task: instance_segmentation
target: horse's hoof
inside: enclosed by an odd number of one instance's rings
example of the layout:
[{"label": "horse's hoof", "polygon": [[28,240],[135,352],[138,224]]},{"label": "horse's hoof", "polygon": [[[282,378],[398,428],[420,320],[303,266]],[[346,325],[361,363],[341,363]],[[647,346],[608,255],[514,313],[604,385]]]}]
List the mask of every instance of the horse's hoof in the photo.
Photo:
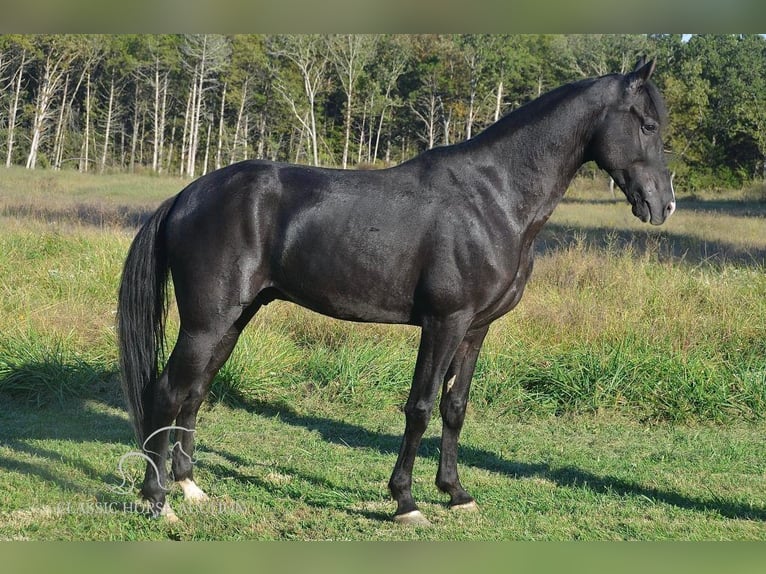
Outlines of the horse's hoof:
[{"label": "horse's hoof", "polygon": [[431,524],[419,510],[414,510],[403,514],[395,515],[393,518],[394,522],[400,524],[416,526],[430,526]]},{"label": "horse's hoof", "polygon": [[475,500],[472,500],[466,503],[457,504],[450,506],[450,510],[457,511],[478,512],[479,508]]},{"label": "horse's hoof", "polygon": [[160,512],[159,517],[165,520],[167,523],[172,524],[180,522],[179,518],[167,502],[163,506]]},{"label": "horse's hoof", "polygon": [[199,488],[193,480],[189,479],[184,479],[178,482],[182,489],[184,494],[184,501],[192,503],[199,503],[208,501],[209,499],[208,495],[203,490]]}]

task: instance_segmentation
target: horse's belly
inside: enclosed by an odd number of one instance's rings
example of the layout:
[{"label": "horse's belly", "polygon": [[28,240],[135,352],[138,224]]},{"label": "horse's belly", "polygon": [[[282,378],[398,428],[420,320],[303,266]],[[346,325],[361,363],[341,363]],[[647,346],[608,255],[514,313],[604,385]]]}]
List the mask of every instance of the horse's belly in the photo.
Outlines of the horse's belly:
[{"label": "horse's belly", "polygon": [[285,299],[322,314],[339,319],[363,322],[394,323],[411,323],[414,295],[396,290],[386,291],[381,284],[377,286],[360,285],[350,281],[343,281],[336,277],[309,277],[302,281],[286,282],[278,282],[275,286]]},{"label": "horse's belly", "polygon": [[342,319],[368,322],[407,323],[411,320],[418,274],[413,256],[392,245],[382,245],[360,240],[354,242],[326,236],[305,244],[302,248],[295,247],[286,251],[272,267],[275,286],[291,301],[323,314]]}]

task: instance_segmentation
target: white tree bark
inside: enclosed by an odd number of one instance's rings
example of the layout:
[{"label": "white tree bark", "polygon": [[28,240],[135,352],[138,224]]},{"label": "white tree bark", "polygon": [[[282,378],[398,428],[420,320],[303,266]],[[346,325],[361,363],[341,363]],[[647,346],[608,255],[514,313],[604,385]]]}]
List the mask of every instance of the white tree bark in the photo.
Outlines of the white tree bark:
[{"label": "white tree bark", "polygon": [[221,103],[219,114],[218,137],[215,161],[215,169],[222,167],[222,153],[224,129],[224,122],[225,104],[227,89],[227,84],[224,83],[222,92]]},{"label": "white tree bark", "polygon": [[11,102],[9,111],[8,126],[7,152],[6,167],[10,167],[12,163],[12,157],[14,142],[15,128],[21,90],[23,73],[25,62],[26,51],[23,50],[19,66],[14,77],[15,83],[14,95]]},{"label": "white tree bark", "polygon": [[159,172],[159,164],[161,156],[160,145],[160,73],[159,58],[155,57],[154,79],[153,83],[154,91],[153,122],[153,143],[152,166],[152,172]]},{"label": "white tree bark", "polygon": [[235,163],[237,156],[237,150],[239,149],[241,128],[242,126],[248,90],[248,80],[245,79],[243,86],[237,117],[234,134],[230,158],[230,163]]},{"label": "white tree bark", "polygon": [[107,158],[111,131],[115,88],[114,73],[112,73],[112,79],[111,77],[109,96],[106,120],[105,128],[104,141],[101,158],[99,165],[99,172],[104,173]]},{"label": "white tree bark", "polygon": [[46,54],[43,70],[43,76],[38,88],[30,135],[30,148],[26,163],[26,169],[34,169],[37,164],[39,147],[52,115],[51,105],[56,92],[60,89],[61,83],[74,56],[71,52],[64,50],[60,52],[52,49]]},{"label": "white tree bark", "polygon": [[346,95],[345,128],[344,146],[342,160],[342,167],[347,169],[349,150],[354,96],[356,86],[365,66],[372,56],[376,41],[376,37],[371,35],[348,34],[334,37],[329,43],[329,50],[344,91]]},{"label": "white tree bark", "polygon": [[54,139],[53,164],[53,169],[58,170],[62,167],[63,155],[64,123],[67,111],[69,110],[67,104],[67,97],[69,82],[69,77],[67,74],[64,84],[64,90],[60,107],[58,120],[56,124]]},{"label": "white tree bark", "polygon": [[[165,132],[167,113],[167,101],[169,76],[166,72],[163,82],[161,107],[160,114],[159,137],[159,158],[158,173],[163,173],[162,162],[162,158],[165,146]],[[175,124],[172,129],[175,130]]]},{"label": "white tree bark", "polygon": [[138,142],[139,126],[138,127],[139,121],[140,101],[139,97],[140,91],[138,82],[136,85],[134,95],[134,108],[131,145],[129,169],[130,172],[133,172],[135,167],[136,151]]},{"label": "white tree bark", "polygon": [[323,89],[326,78],[325,73],[327,62],[327,52],[321,48],[322,37],[315,35],[281,36],[280,45],[274,53],[278,56],[285,58],[297,68],[302,78],[303,90],[306,99],[305,106],[300,105],[298,99],[290,90],[287,83],[283,78],[277,77],[275,83],[275,88],[283,97],[301,126],[307,133],[309,139],[313,161],[313,165],[319,166],[318,140],[316,112],[317,99]]},{"label": "white tree bark", "polygon": [[79,168],[81,172],[88,172],[89,153],[91,114],[92,101],[91,100],[91,74],[89,71],[86,75],[86,93],[85,106],[86,110],[83,142],[81,148],[81,155],[79,163]]},{"label": "white tree bark", "polygon": [[[186,109],[184,116],[184,125],[183,129],[181,150],[180,157],[180,175],[182,176],[186,174],[186,158],[187,150],[188,134],[192,105],[193,95],[193,91],[191,89],[187,98]],[[194,84],[196,87],[196,82]]]},{"label": "white tree bark", "polygon": [[497,122],[500,117],[503,95],[503,83],[502,78],[498,83],[496,97],[496,104],[494,117],[494,121]]}]

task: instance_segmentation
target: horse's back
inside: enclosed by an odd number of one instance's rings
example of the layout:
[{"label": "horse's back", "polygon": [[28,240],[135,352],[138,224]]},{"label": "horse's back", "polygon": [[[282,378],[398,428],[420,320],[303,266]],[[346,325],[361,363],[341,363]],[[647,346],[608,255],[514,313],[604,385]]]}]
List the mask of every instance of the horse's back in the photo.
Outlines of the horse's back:
[{"label": "horse's back", "polygon": [[336,170],[252,160],[232,165],[199,178],[180,193],[166,225],[166,232],[174,279],[211,288],[223,282],[210,276],[227,277],[229,283],[239,283],[240,298],[251,298],[264,288],[271,288],[284,298],[329,315],[348,319],[385,322],[409,322],[419,272],[421,245],[429,230],[426,202],[419,206],[413,178],[392,170],[368,171]]}]

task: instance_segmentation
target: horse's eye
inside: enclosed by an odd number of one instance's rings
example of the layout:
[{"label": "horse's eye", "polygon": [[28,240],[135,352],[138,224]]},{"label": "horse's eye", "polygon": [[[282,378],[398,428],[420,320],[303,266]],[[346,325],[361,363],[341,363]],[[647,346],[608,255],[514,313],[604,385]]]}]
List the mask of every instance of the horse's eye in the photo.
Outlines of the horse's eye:
[{"label": "horse's eye", "polygon": [[658,130],[656,124],[647,123],[647,124],[642,125],[642,130],[645,134],[649,135],[654,133]]}]

